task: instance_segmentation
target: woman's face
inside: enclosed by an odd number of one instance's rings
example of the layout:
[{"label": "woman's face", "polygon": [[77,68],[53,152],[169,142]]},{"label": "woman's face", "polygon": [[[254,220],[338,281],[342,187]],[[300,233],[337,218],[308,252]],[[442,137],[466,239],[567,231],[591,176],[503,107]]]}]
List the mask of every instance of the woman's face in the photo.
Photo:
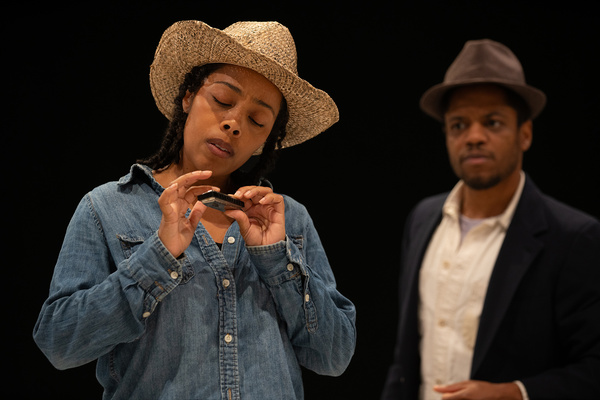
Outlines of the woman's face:
[{"label": "woman's face", "polygon": [[270,133],[280,109],[282,95],[278,88],[260,74],[244,67],[225,65],[207,77],[201,88],[195,93],[187,93],[183,100],[183,108],[188,114],[184,129],[184,143],[181,161],[184,172],[199,170],[211,170],[215,179],[226,179],[249,159],[255,151],[263,145]]}]

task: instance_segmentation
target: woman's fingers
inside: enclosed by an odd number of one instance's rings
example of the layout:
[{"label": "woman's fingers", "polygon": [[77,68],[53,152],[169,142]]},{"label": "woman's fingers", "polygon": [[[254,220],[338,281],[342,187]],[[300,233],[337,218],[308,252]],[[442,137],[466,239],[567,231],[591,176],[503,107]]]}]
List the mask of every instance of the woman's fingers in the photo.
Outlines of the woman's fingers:
[{"label": "woman's fingers", "polygon": [[[197,195],[212,189],[212,190],[219,189],[212,186],[206,185],[198,185],[199,182],[208,178],[212,175],[212,171],[195,171],[183,175],[173,181],[163,192],[159,198],[158,203],[162,213],[162,217],[158,232],[160,239],[168,250],[176,257],[185,251],[191,242],[195,230],[203,214],[206,209],[205,205],[197,201]],[[189,208],[191,211],[188,218],[186,216]]]},{"label": "woman's fingers", "polygon": [[285,238],[285,217],[284,215],[285,207],[283,195],[275,194],[269,187],[247,186],[239,189],[233,196],[245,202],[244,212],[236,210],[228,210],[225,214],[237,220],[240,227],[240,231],[246,243],[251,246],[272,244]]},{"label": "woman's fingers", "polygon": [[171,184],[176,183],[181,187],[186,190],[195,185],[199,181],[206,180],[212,175],[212,171],[208,170],[203,171],[199,170],[193,172],[182,175],[173,181],[172,180]]}]

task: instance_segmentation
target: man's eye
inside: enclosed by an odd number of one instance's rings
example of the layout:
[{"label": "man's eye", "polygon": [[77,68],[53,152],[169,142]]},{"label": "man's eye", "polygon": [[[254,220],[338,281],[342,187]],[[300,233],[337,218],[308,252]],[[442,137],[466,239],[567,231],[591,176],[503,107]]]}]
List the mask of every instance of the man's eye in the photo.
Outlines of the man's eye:
[{"label": "man's eye", "polygon": [[463,130],[465,128],[465,124],[462,122],[457,122],[452,124],[451,123],[450,129],[454,131],[459,130]]}]

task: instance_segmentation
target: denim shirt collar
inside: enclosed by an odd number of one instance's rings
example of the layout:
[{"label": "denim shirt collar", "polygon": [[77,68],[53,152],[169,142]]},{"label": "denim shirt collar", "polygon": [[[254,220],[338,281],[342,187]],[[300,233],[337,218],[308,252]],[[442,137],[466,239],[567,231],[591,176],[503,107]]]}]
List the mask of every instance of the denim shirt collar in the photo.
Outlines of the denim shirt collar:
[{"label": "denim shirt collar", "polygon": [[152,169],[148,166],[141,164],[133,164],[130,169],[130,172],[124,176],[120,178],[117,184],[120,186],[124,186],[128,185],[133,184],[140,181],[147,181],[156,192],[160,194],[164,189],[154,178]]},{"label": "denim shirt collar", "polygon": [[[121,178],[118,182],[118,186],[123,186],[137,182],[140,180],[146,180],[150,183],[152,188],[160,195],[164,190],[164,189],[154,178],[152,169],[149,166],[137,163],[138,164],[131,165],[130,172]],[[267,187],[274,188],[271,182],[267,179],[263,177],[260,180],[257,185]]]}]

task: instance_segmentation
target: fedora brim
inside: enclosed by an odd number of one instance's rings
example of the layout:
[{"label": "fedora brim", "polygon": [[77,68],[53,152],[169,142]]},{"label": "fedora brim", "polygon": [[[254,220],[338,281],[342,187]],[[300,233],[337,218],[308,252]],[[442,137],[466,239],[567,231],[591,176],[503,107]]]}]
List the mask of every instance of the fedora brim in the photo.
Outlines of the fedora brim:
[{"label": "fedora brim", "polygon": [[434,86],[427,90],[422,96],[420,100],[420,106],[423,111],[440,122],[444,122],[444,104],[443,106],[444,95],[450,90],[462,86],[488,83],[503,86],[511,90],[523,98],[530,110],[529,118],[533,119],[539,115],[543,109],[546,103],[546,95],[540,90],[528,85],[518,84],[504,80],[496,80],[487,78],[481,79],[474,78],[453,83],[442,83]]},{"label": "fedora brim", "polygon": [[227,34],[200,21],[181,21],[174,24],[165,31],[158,45],[150,71],[150,82],[152,93],[158,108],[170,121],[173,116],[175,99],[186,74],[194,67],[214,63],[225,63],[249,68],[263,75],[281,91],[288,104],[289,120],[286,129],[286,136],[282,143],[282,147],[289,147],[303,142],[321,133],[339,120],[339,112],[335,103],[328,94],[305,81],[273,59],[247,48]]}]

